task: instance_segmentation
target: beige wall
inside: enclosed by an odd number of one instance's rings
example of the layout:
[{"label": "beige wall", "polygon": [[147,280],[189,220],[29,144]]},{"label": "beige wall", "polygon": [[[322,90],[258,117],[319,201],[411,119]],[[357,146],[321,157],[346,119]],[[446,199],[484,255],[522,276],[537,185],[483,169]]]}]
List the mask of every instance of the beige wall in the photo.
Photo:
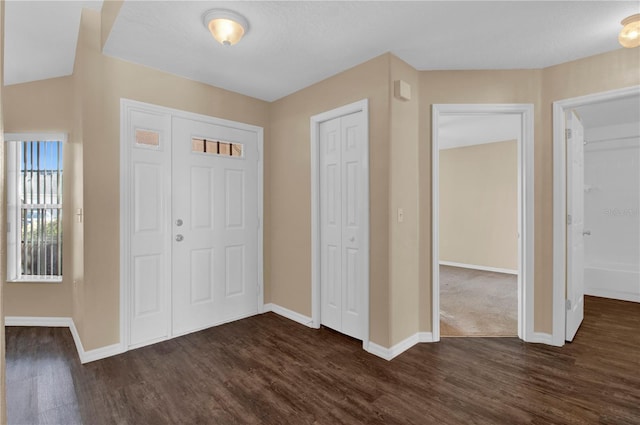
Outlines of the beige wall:
[{"label": "beige wall", "polygon": [[[540,305],[550,301],[551,291],[545,292],[546,288],[545,274],[538,272],[550,267],[551,256],[542,250],[544,224],[542,211],[548,196],[541,191],[543,178],[540,168],[544,151],[540,142],[541,126],[541,92],[542,70],[508,70],[506,71],[424,71],[420,73],[420,148],[419,152],[420,174],[420,331],[431,331],[431,173],[431,105],[443,103],[528,103],[534,105],[535,124],[534,128],[535,148],[534,161],[536,165],[534,182],[535,190],[534,226],[535,260],[534,304],[536,313]],[[539,314],[535,314],[534,323],[536,330],[550,332],[551,329]]]},{"label": "beige wall", "polygon": [[[84,10],[82,16],[77,68],[73,78],[80,79],[82,110],[82,148],[84,185],[83,196],[85,217],[84,226],[84,280],[76,291],[82,291],[80,308],[76,315],[82,324],[79,330],[84,347],[88,350],[119,342],[119,219],[119,174],[120,98],[126,98],[265,127],[265,146],[269,145],[268,103],[248,97],[105,56],[101,54],[101,15],[93,10]],[[269,156],[265,155],[265,187],[268,186],[270,169]],[[265,223],[269,222],[268,210],[269,199],[265,196]],[[264,285],[269,286],[267,274]],[[266,254],[265,263],[271,261]]]},{"label": "beige wall", "polygon": [[[419,137],[418,133],[419,109],[418,91],[419,85],[419,73],[412,67],[391,54],[390,59],[389,93],[390,101],[390,138],[388,146],[388,154],[390,159],[389,172],[389,259],[389,327],[390,331],[389,344],[393,345],[418,332],[419,322],[418,302],[419,298],[418,273],[419,262],[418,241],[418,215],[419,173],[418,153]],[[402,100],[394,97],[394,82],[397,80],[405,81],[411,88],[411,100]],[[404,219],[401,224],[398,220],[398,208],[403,210]],[[372,226],[370,231],[377,232],[376,228]]]},{"label": "beige wall", "polygon": [[[5,131],[9,133],[30,132],[58,132],[67,133],[70,143],[73,138],[72,130],[73,116],[73,86],[71,77],[58,78],[4,87],[4,96],[5,106],[4,117]],[[62,283],[6,283],[5,288],[5,315],[10,316],[28,316],[71,317],[71,294],[72,278],[64,272],[73,266],[72,245],[69,238],[72,233],[73,217],[70,213],[73,204],[70,195],[75,180],[65,172],[63,183],[63,238],[63,270],[64,275]],[[69,159],[70,150],[68,142],[63,149],[65,167],[73,164]]]},{"label": "beige wall", "polygon": [[104,47],[110,33],[117,17],[124,2],[124,0],[107,0],[103,2],[101,13],[101,47]]},{"label": "beige wall", "polygon": [[440,150],[439,167],[440,226],[439,230],[440,248],[440,261],[450,262],[512,270],[518,270],[518,184],[517,140],[513,140]]},{"label": "beige wall", "polygon": [[[553,206],[552,135],[552,101],[640,84],[640,49],[621,49],[540,70],[486,71],[425,71],[420,73],[420,140],[431,140],[431,105],[437,103],[533,103],[535,116],[534,131],[534,245],[534,329],[538,332],[551,333],[552,329]],[[431,267],[429,259],[431,255],[431,219],[430,206],[431,162],[430,143],[421,143],[419,156],[420,166],[420,288],[420,329],[428,332],[431,328]]]},{"label": "beige wall", "polygon": [[370,274],[370,339],[376,343],[386,345],[389,340],[388,232],[389,166],[389,65],[390,55],[383,55],[272,103],[270,110],[271,140],[270,146],[271,180],[267,192],[271,200],[270,222],[271,232],[270,242],[267,249],[271,252],[271,302],[305,315],[311,316],[311,268],[310,117],[365,98],[369,99],[370,171]]}]

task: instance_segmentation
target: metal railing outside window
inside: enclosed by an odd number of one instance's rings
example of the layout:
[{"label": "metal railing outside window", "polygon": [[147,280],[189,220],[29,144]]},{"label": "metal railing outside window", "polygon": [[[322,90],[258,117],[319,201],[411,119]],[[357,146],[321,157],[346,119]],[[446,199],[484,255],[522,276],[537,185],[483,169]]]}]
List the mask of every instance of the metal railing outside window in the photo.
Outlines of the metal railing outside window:
[{"label": "metal railing outside window", "polygon": [[58,141],[20,141],[18,185],[17,192],[19,197],[20,251],[20,279],[62,276],[62,194],[63,184],[62,153],[62,142]]}]

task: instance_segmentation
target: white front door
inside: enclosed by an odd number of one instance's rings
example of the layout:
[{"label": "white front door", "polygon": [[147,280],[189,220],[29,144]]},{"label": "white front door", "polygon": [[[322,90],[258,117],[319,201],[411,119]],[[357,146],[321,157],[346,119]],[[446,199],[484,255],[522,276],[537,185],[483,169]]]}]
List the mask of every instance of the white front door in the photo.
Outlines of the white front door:
[{"label": "white front door", "polygon": [[258,223],[257,204],[257,133],[193,120],[173,117],[173,124],[172,236],[173,242],[173,334],[177,335],[258,313],[257,252]]},{"label": "white front door", "polygon": [[121,329],[127,348],[134,348],[258,313],[261,293],[259,286],[260,266],[259,224],[261,201],[258,150],[262,134],[256,127],[175,111],[123,99],[122,107],[121,256],[122,298]]},{"label": "white front door", "polygon": [[366,196],[363,183],[367,177],[365,135],[364,128],[365,122],[363,111],[320,123],[320,140],[320,271],[321,293],[321,324],[356,338],[363,339],[364,327],[363,309],[368,300],[364,299],[365,273],[367,250],[363,243],[364,232],[363,215],[367,213]]},{"label": "white front door", "polygon": [[567,133],[566,138],[567,160],[567,247],[566,324],[565,337],[566,341],[572,341],[584,317],[584,178],[584,131],[582,123],[573,110],[566,114],[566,123]]}]

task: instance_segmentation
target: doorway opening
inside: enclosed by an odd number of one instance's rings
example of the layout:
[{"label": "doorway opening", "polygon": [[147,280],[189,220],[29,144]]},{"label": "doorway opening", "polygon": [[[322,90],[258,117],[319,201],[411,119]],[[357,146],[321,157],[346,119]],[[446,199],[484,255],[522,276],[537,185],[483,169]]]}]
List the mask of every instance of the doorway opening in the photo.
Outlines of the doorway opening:
[{"label": "doorway opening", "polygon": [[368,103],[366,99],[311,117],[310,121],[311,135],[311,157],[312,285],[312,324],[316,329],[323,325],[362,341],[364,350],[368,350],[369,342],[369,166]]},{"label": "doorway opening", "polygon": [[[442,336],[517,336],[524,340],[540,342],[533,330],[533,106],[517,104],[465,104],[459,105],[433,104],[432,117],[432,255],[432,309],[433,336],[436,341]],[[504,309],[510,304],[512,308],[511,312]],[[470,309],[480,316],[469,314]]]},{"label": "doorway opening", "polygon": [[440,314],[441,336],[517,336],[518,264],[518,166],[517,156],[521,127],[520,116],[505,114],[483,115],[461,115],[441,115],[439,123],[439,141],[440,261]]},{"label": "doorway opening", "polygon": [[627,88],[558,101],[553,104],[554,193],[553,344],[559,346],[573,339],[583,320],[585,295],[591,295],[640,302],[640,219],[640,106],[640,85]]}]

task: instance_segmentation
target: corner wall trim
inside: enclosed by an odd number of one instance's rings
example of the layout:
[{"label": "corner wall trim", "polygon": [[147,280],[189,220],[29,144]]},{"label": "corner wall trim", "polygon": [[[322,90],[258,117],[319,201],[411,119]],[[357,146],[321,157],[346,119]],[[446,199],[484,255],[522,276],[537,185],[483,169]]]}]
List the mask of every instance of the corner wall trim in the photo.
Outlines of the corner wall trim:
[{"label": "corner wall trim", "polygon": [[391,347],[387,348],[370,341],[368,347],[368,352],[389,361],[411,348],[418,343],[422,343],[433,342],[433,336],[431,332],[419,332],[412,335]]},{"label": "corner wall trim", "polygon": [[533,332],[530,337],[526,342],[529,343],[538,343],[550,345],[558,345],[553,343],[553,339],[552,334],[541,332]]},{"label": "corner wall trim", "polygon": [[266,312],[272,312],[286,318],[311,328],[316,328],[313,324],[312,318],[301,314],[286,308],[273,303],[268,303],[264,305],[263,310],[266,314]]},{"label": "corner wall trim", "polygon": [[67,327],[70,331],[77,349],[78,355],[81,362],[83,364],[119,354],[123,352],[121,344],[119,343],[87,351],[85,351],[74,322],[71,317],[37,317],[15,316],[5,316],[5,326],[22,326],[45,327]]},{"label": "corner wall trim", "polygon": [[490,267],[491,266],[476,265],[461,263],[446,261],[439,261],[440,265],[470,269],[492,272],[509,274],[518,275],[518,270],[502,268]]}]

